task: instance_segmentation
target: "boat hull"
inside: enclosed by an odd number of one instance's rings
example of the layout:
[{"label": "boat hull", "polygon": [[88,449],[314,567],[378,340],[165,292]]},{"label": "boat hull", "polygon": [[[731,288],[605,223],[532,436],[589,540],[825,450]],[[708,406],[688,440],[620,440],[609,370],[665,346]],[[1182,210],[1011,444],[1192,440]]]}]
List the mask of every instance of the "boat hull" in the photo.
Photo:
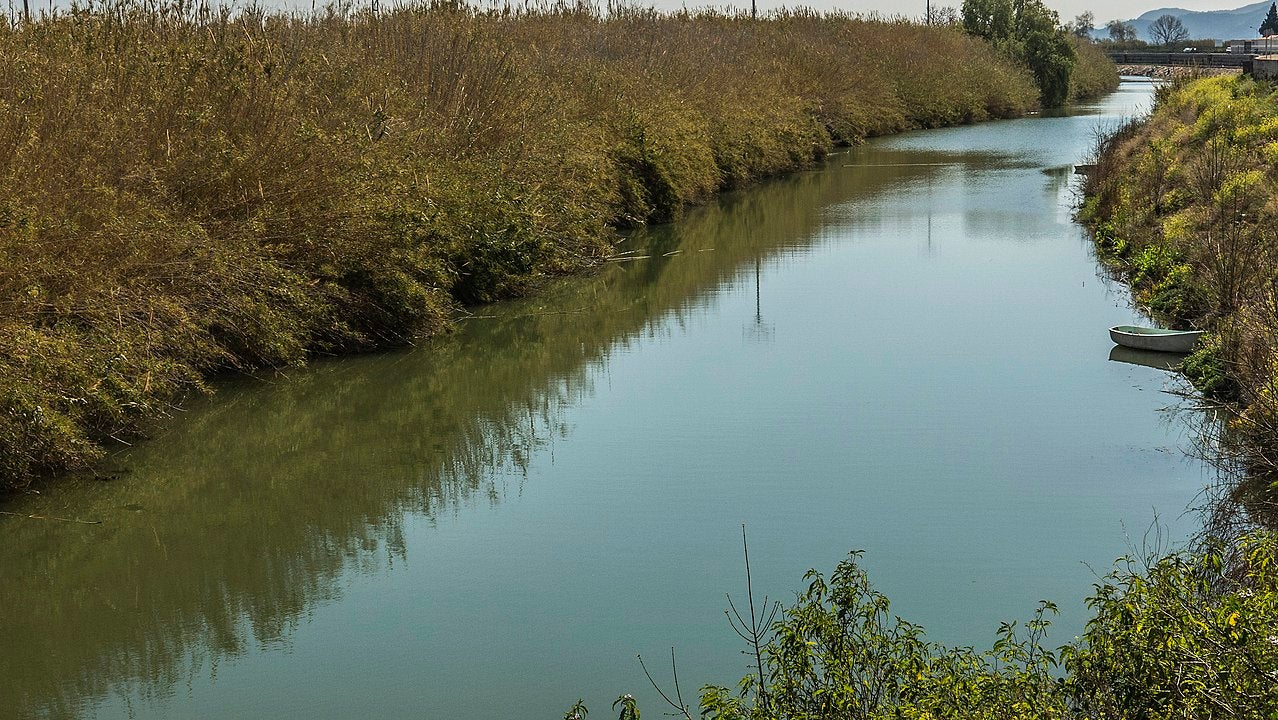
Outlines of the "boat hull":
[{"label": "boat hull", "polygon": [[1117,326],[1109,329],[1111,340],[1120,346],[1141,350],[1176,353],[1187,353],[1192,351],[1203,331],[1174,331],[1132,326]]}]

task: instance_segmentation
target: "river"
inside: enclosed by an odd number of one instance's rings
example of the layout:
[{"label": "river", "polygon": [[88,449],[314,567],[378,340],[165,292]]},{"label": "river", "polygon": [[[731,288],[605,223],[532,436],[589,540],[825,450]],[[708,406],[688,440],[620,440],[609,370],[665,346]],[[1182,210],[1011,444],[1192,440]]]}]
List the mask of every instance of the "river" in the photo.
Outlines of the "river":
[{"label": "river", "polygon": [[1161,370],[1111,360],[1106,326],[1139,321],[1122,289],[1102,279],[1084,231],[1071,221],[1072,165],[1086,155],[1096,129],[1149,105],[1150,85],[1126,82],[1119,92],[1070,114],[897,135],[834,156],[822,167],[732,195],[630,239],[625,256],[596,274],[555,283],[535,299],[479,309],[457,332],[404,351],[321,362],[280,375],[223,382],[215,398],[194,402],[157,437],[113,458],[103,479],[63,482],[10,504],[8,512],[100,521],[101,525],[0,516],[0,705],[25,718],[555,718],[580,696],[601,717],[618,693],[634,692],[648,714],[662,711],[634,656],[650,658],[663,678],[674,645],[683,686],[736,683],[748,666],[724,617],[725,593],[744,596],[740,525],[748,525],[756,592],[789,600],[810,566],[829,571],[850,549],[862,549],[872,578],[901,614],[944,643],[988,645],[1000,620],[1029,617],[1041,597],[1063,609],[1049,641],[1066,642],[1083,628],[1085,595],[1116,558],[1160,536],[1173,542],[1191,534],[1199,521],[1185,510],[1211,475],[1186,455],[1193,435],[1166,389],[1176,381]]}]

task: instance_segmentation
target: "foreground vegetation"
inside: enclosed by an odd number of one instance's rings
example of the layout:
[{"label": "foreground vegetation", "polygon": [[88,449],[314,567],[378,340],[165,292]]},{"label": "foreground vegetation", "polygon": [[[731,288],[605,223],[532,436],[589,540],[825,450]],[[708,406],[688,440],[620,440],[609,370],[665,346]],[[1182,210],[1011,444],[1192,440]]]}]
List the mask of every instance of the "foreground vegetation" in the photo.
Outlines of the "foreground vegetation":
[{"label": "foreground vegetation", "polygon": [[1039,92],[1026,68],[958,29],[793,12],[756,19],[712,13],[615,12],[606,19],[588,8],[488,12],[442,2],[379,12],[330,9],[303,16],[145,4],[109,4],[0,28],[0,324],[0,486],[20,487],[39,472],[85,467],[102,453],[99,440],[128,440],[145,420],[166,414],[181,395],[201,389],[209,372],[299,363],[315,353],[347,352],[397,344],[446,328],[459,306],[521,294],[547,276],[588,267],[608,255],[616,227],[666,219],[713,193],[811,164],[836,145],[901,130],[1016,116],[1036,106]]},{"label": "foreground vegetation", "polygon": [[1095,227],[1098,253],[1129,281],[1137,300],[1170,323],[1207,329],[1210,336],[1184,364],[1185,373],[1208,395],[1234,404],[1240,415],[1228,425],[1222,449],[1236,454],[1243,471],[1252,476],[1248,502],[1254,514],[1274,519],[1274,483],[1278,478],[1278,257],[1275,246],[1278,209],[1278,94],[1273,85],[1235,76],[1180,81],[1159,90],[1156,108],[1148,119],[1122,128],[1104,143],[1082,213]]},{"label": "foreground vegetation", "polygon": [[[1114,572],[1100,581],[1088,602],[1094,614],[1081,638],[1054,651],[1045,647],[1045,636],[1054,607],[1045,601],[1029,623],[1002,625],[992,649],[978,653],[969,648],[950,648],[926,642],[921,628],[891,614],[889,600],[872,587],[854,552],[828,579],[812,570],[808,575],[809,588],[766,629],[762,644],[746,649],[757,661],[757,671],[743,678],[737,689],[707,686],[700,695],[700,714],[712,720],[934,718],[1042,719],[1083,718],[1209,719],[1220,718],[1268,719],[1278,715],[1278,536],[1260,533],[1144,562],[1124,558]],[[633,696],[622,696],[615,706],[623,720],[639,717]],[[676,714],[691,720],[694,713],[674,692],[668,694]],[[565,718],[582,718],[584,707],[579,702]]]}]

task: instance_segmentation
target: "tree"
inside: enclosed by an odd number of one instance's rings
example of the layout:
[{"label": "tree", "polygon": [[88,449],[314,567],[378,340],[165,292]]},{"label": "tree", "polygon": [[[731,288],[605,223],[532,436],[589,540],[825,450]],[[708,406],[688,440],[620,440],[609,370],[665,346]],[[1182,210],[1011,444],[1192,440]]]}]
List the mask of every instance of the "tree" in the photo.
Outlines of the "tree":
[{"label": "tree", "polygon": [[1124,43],[1131,42],[1137,39],[1137,32],[1134,26],[1128,22],[1113,20],[1106,24],[1106,30],[1111,40],[1117,43]]},{"label": "tree", "polygon": [[953,27],[961,25],[961,16],[958,10],[952,6],[944,6],[946,7],[932,8],[929,20],[930,25],[942,27]]},{"label": "tree", "polygon": [[1068,29],[1074,35],[1081,38],[1090,38],[1095,20],[1094,12],[1086,11],[1073,18],[1075,19],[1069,24]]},{"label": "tree", "polygon": [[962,22],[965,31],[969,34],[981,37],[997,45],[1011,37],[1013,26],[1014,16],[1012,0],[964,0],[961,10]]},{"label": "tree", "polygon": [[1076,54],[1066,35],[1058,29],[1059,19],[1057,13],[1036,0],[1025,0],[1019,9],[1016,25],[1016,34],[1021,46],[1021,55],[1029,66],[1040,89],[1041,102],[1047,107],[1057,107],[1068,101],[1070,80],[1076,61]]},{"label": "tree", "polygon": [[1068,99],[1070,78],[1076,62],[1076,54],[1065,33],[1060,27],[1058,14],[1044,5],[1042,0],[965,0],[961,11],[964,30],[969,34],[984,38],[1001,51],[1025,63],[1033,74],[1040,91],[1041,101],[1044,106],[1051,107],[1062,105]]},{"label": "tree", "polygon": [[1182,42],[1189,38],[1189,32],[1181,20],[1174,15],[1166,14],[1159,17],[1150,25],[1149,30],[1151,36],[1156,43],[1162,45],[1170,45]]},{"label": "tree", "polygon": [[1259,28],[1259,35],[1266,37],[1272,35],[1278,34],[1278,3],[1271,3],[1271,6],[1266,17]]}]

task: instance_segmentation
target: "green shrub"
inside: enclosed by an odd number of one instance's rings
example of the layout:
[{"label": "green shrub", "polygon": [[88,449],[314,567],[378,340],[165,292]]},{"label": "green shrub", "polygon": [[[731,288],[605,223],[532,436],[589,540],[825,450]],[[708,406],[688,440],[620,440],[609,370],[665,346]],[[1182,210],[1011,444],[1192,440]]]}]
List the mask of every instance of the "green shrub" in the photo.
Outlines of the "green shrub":
[{"label": "green shrub", "polygon": [[[890,600],[872,587],[855,551],[827,578],[813,570],[805,576],[808,586],[763,634],[756,669],[733,688],[712,685],[701,689],[700,716],[713,720],[824,719],[855,720],[1025,719],[1146,718],[1153,720],[1232,718],[1269,720],[1278,714],[1278,534],[1257,532],[1232,540],[1212,539],[1198,547],[1139,562],[1121,557],[1115,570],[1099,582],[1087,603],[1093,614],[1081,638],[1053,652],[1043,646],[1054,604],[1043,601],[1029,623],[1003,623],[991,649],[978,653],[970,648],[950,648],[925,641],[922,628],[890,613]],[[639,716],[632,696],[618,698],[622,720]],[[693,711],[670,699],[677,714],[691,720]],[[585,706],[579,701],[569,713],[584,716]]]},{"label": "green shrub", "polygon": [[1185,375],[1204,396],[1217,399],[1233,399],[1237,397],[1237,390],[1226,369],[1222,348],[1218,337],[1208,334],[1202,337],[1193,353],[1186,357],[1181,366],[1182,371]]},{"label": "green shrub", "polygon": [[1278,716],[1278,583],[1278,544],[1272,534],[1257,534],[1233,543],[1214,541],[1198,552],[1175,553],[1144,565],[1129,560],[1101,582],[1087,603],[1094,613],[1080,644],[1064,653],[1068,693],[1080,716],[1096,718],[1252,718],[1260,720]]}]

